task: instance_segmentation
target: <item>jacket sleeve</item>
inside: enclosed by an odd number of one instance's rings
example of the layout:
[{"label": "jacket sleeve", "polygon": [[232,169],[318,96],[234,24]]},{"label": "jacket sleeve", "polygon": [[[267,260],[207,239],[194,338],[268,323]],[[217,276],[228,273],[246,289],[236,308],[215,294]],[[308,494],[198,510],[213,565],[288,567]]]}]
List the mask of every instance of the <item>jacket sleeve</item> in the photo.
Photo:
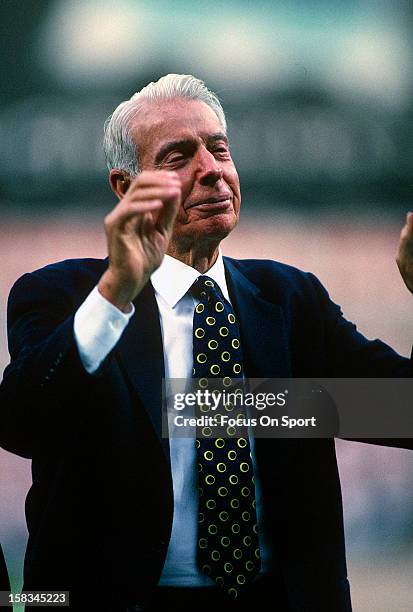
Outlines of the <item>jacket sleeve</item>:
[{"label": "jacket sleeve", "polygon": [[327,291],[314,275],[308,274],[311,280],[317,296],[316,301],[316,307],[319,313],[314,313],[314,320],[321,318],[323,325],[322,333],[324,337],[324,344],[327,360],[326,367],[329,377],[368,378],[404,378],[413,376],[412,360],[400,355],[388,345],[379,339],[370,340],[358,331],[355,324],[345,319],[340,307],[331,300]]},{"label": "jacket sleeve", "polygon": [[53,285],[54,276],[37,272],[22,276],[12,288],[8,303],[8,336],[11,361],[5,370],[0,388],[0,443],[5,449],[25,457],[31,457],[35,447],[45,435],[56,436],[63,429],[70,416],[66,410],[70,404],[75,415],[79,401],[91,387],[94,377],[88,374],[82,365],[74,336],[73,321],[77,305],[70,297],[69,293]]},{"label": "jacket sleeve", "polygon": [[[317,293],[319,306],[323,315],[328,377],[335,378],[408,378],[413,377],[413,367],[412,358],[409,359],[400,355],[385,343],[378,339],[370,340],[358,331],[354,324],[345,319],[339,306],[332,302],[326,290],[317,278],[313,274],[308,274]],[[352,439],[355,441],[409,449],[413,449],[413,438],[362,438]],[[393,384],[397,385],[397,379]]]}]

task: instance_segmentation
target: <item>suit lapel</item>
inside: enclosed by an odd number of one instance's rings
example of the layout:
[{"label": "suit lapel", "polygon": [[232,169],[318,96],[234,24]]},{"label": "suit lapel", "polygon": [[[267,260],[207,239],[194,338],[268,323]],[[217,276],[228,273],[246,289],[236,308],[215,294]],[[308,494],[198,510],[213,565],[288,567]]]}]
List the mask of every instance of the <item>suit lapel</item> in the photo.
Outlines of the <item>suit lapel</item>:
[{"label": "suit lapel", "polygon": [[152,284],[149,282],[134,301],[135,311],[118,345],[118,354],[131,383],[141,399],[165,453],[168,464],[170,460],[169,447],[169,440],[162,437],[162,380],[164,376],[164,369],[163,348],[158,308]]},{"label": "suit lapel", "polygon": [[281,306],[262,297],[260,289],[243,274],[230,259],[224,258],[228,287],[232,302],[239,321],[245,371],[248,378],[283,378],[291,376],[290,359],[284,318]]}]

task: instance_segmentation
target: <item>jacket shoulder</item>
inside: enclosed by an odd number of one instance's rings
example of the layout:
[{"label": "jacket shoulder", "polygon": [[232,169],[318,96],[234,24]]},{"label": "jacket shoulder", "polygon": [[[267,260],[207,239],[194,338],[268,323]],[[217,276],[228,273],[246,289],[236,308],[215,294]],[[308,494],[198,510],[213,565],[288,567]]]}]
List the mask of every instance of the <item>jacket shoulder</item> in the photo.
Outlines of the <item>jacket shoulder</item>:
[{"label": "jacket shoulder", "polygon": [[18,298],[22,298],[25,293],[32,294],[47,294],[51,296],[55,294],[56,298],[72,302],[81,303],[97,283],[100,277],[107,267],[107,260],[87,258],[81,259],[69,259],[49,264],[46,266],[27,273],[20,277],[14,284],[11,290],[9,301]]},{"label": "jacket shoulder", "polygon": [[301,270],[298,268],[284,263],[273,260],[261,259],[242,259],[242,260],[225,257],[224,259],[234,266],[263,292],[275,292],[284,295],[292,293],[304,293],[313,292],[323,288],[319,280],[312,273]]},{"label": "jacket shoulder", "polygon": [[74,259],[68,259],[52,263],[28,273],[37,276],[50,279],[55,278],[63,278],[67,279],[72,276],[88,277],[92,276],[101,275],[108,266],[107,259],[83,258],[78,258]]}]

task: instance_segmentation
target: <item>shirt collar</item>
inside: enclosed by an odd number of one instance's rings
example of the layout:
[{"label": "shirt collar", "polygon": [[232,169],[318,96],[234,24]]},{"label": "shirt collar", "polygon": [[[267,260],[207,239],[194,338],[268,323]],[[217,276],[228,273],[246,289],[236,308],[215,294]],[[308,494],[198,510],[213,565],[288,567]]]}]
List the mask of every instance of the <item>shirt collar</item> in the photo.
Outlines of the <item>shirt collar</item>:
[{"label": "shirt collar", "polygon": [[[197,270],[166,254],[159,268],[152,274],[150,278],[155,291],[161,295],[171,308],[174,308],[179,301],[188,291],[197,278],[202,275]],[[219,286],[225,298],[230,302],[225,276],[225,270],[221,250],[219,251],[217,259],[213,266],[204,274],[213,279]]]}]

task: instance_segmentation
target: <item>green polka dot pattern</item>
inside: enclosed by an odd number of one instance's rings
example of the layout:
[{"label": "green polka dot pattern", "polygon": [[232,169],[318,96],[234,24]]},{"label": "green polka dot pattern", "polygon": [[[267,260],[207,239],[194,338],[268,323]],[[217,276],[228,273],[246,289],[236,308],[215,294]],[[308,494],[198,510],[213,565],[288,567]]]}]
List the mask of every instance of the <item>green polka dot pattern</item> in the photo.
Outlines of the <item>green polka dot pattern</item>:
[{"label": "green polka dot pattern", "polygon": [[[253,471],[248,438],[237,437],[235,428],[231,428],[230,437],[213,439],[210,428],[204,427],[199,433],[196,441],[198,468],[199,500],[198,545],[198,566],[213,579],[227,594],[231,599],[235,599],[260,570],[260,560]],[[193,377],[202,380],[201,389],[208,378],[220,379],[224,388],[232,385],[233,377],[242,378],[242,355],[237,320],[231,305],[224,298],[217,284],[207,276],[200,276],[191,288],[191,293],[199,302],[195,309],[193,324],[194,334],[193,341]],[[224,413],[229,407],[224,408]]]}]

